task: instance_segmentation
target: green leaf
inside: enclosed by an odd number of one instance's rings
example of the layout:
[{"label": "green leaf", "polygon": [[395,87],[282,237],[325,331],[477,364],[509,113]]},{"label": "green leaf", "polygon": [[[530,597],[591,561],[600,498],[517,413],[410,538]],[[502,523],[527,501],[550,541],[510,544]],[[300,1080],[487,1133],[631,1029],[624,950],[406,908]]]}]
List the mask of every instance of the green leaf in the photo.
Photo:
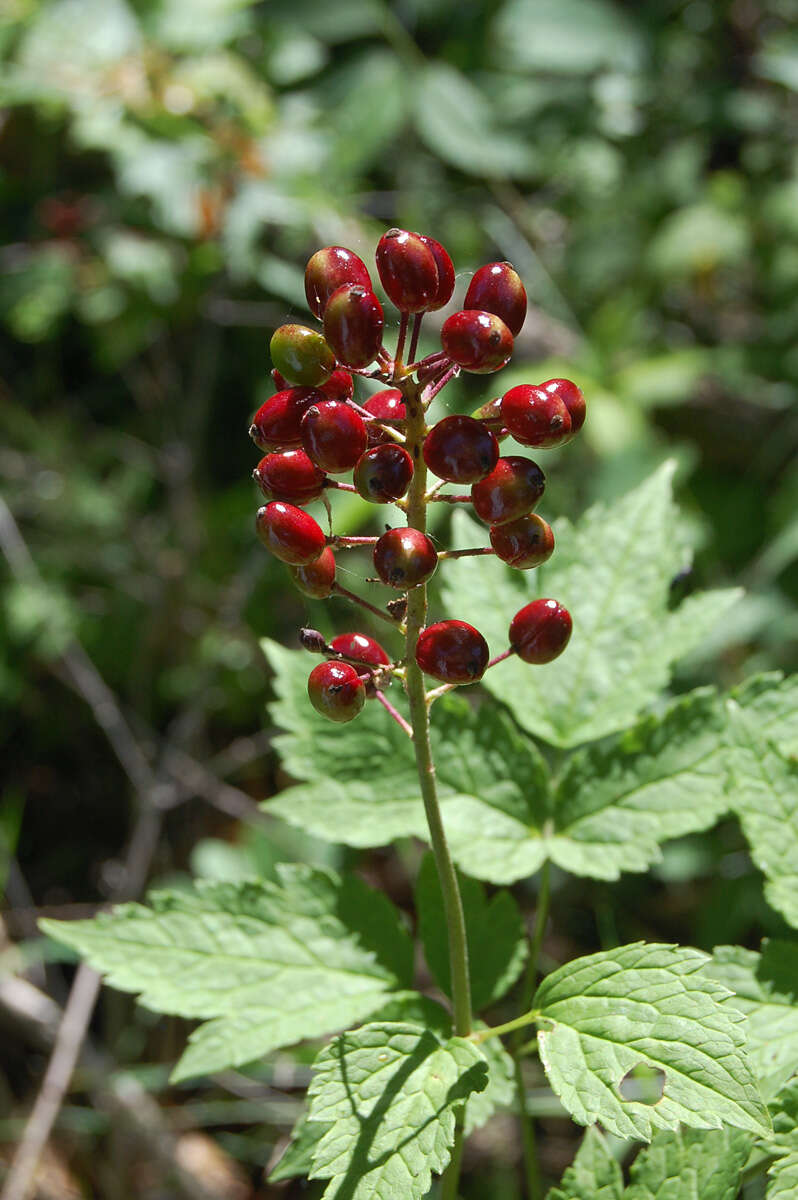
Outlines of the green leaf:
[{"label": "green leaf", "polygon": [[776,1148],[786,1155],[798,1151],[798,1077],[794,1077],[790,1083],[783,1089],[771,1104],[771,1112],[773,1120],[773,1136],[770,1145]]},{"label": "green leaf", "polygon": [[564,1174],[559,1187],[548,1192],[547,1200],[621,1200],[623,1189],[623,1177],[619,1164],[611,1153],[603,1136],[595,1127],[589,1127],[585,1133],[574,1161]]},{"label": "green leaf", "polygon": [[766,877],[765,896],[769,903],[783,915],[792,926],[798,928],[798,761],[785,758],[773,743],[760,733],[752,716],[741,709],[735,701],[729,699],[727,706],[736,738],[730,764],[734,785],[730,801],[731,807],[738,815],[754,861]]},{"label": "green leaf", "polygon": [[[499,891],[488,902],[483,885],[460,874],[459,880],[467,933],[473,1011],[480,1012],[505,994],[517,979],[522,971],[527,951],[523,920],[519,907],[509,891]],[[441,890],[434,858],[431,854],[423,860],[417,881],[415,894],[420,934],[428,966],[442,990],[451,996],[449,944]]]},{"label": "green leaf", "polygon": [[500,8],[495,30],[496,53],[503,70],[510,66],[529,74],[545,73],[580,74],[597,72],[607,68],[628,69],[638,62],[644,52],[644,41],[634,23],[618,5],[602,0],[511,0]]},{"label": "green leaf", "polygon": [[755,720],[758,731],[778,746],[779,750],[786,756],[798,754],[798,674],[784,678],[780,672],[772,672],[751,677],[732,691],[731,696],[741,708]]},{"label": "green leaf", "polygon": [[547,844],[549,855],[559,866],[575,874],[615,880],[622,871],[642,871],[661,857],[659,847],[663,841],[712,826],[728,805],[724,783],[723,742],[726,720],[723,708],[712,689],[700,689],[673,704],[662,716],[647,717],[631,730],[570,756],[558,784],[554,802],[554,831]]},{"label": "green leaf", "polygon": [[412,978],[412,943],[394,908],[382,893],[374,891],[355,877],[339,878],[331,872],[282,864],[278,869],[280,883],[197,883],[192,890],[151,894],[149,907],[128,903],[89,921],[40,923],[44,932],[75,949],[115,987],[138,993],[142,1004],[158,1012],[209,1019],[195,1031],[173,1075],[174,1080],[249,1062],[277,1048],[351,1024],[377,1008],[386,994]]},{"label": "green leaf", "polygon": [[476,1045],[456,1037],[443,1042],[429,1030],[407,1023],[373,1023],[336,1038],[316,1059],[310,1091],[310,1119],[331,1125],[315,1149],[312,1178],[330,1179],[324,1200],[337,1196],[349,1200],[409,1200],[425,1196],[430,1188],[432,1172],[440,1173],[449,1161],[455,1126],[454,1109],[474,1092],[483,1090],[487,1083],[487,1065]]},{"label": "green leaf", "polygon": [[742,1171],[754,1140],[744,1131],[724,1127],[716,1130],[679,1129],[658,1132],[650,1145],[639,1154],[630,1170],[630,1185],[623,1195],[623,1200],[734,1200],[739,1191]]},{"label": "green leaf", "polygon": [[[637,943],[571,961],[543,979],[533,1005],[539,1012],[539,1054],[553,1089],[578,1124],[600,1123],[617,1137],[650,1140],[655,1128],[676,1128],[680,1123],[697,1128],[718,1128],[723,1123],[761,1133],[768,1131],[769,1118],[744,1055],[744,1017],[726,1002],[731,993],[701,970],[708,957],[692,948]],[[626,1099],[619,1088],[629,1072],[641,1065],[664,1073],[663,1094],[654,1105]]]},{"label": "green leaf", "polygon": [[766,1098],[776,1094],[795,1071],[798,1063],[798,944],[766,939],[760,953],[735,946],[716,946],[707,971],[735,994],[734,1004],[747,1018],[746,1054]]},{"label": "green leaf", "polygon": [[769,1170],[766,1200],[795,1200],[795,1196],[798,1195],[798,1149],[790,1154],[777,1160]]},{"label": "green leaf", "polygon": [[309,1121],[306,1111],[302,1113],[292,1132],[290,1142],[277,1164],[268,1177],[268,1182],[272,1184],[294,1178],[308,1176],[312,1168],[313,1155],[319,1142],[331,1125]]},{"label": "green leaf", "polygon": [[[574,632],[564,655],[544,667],[530,666],[512,657],[487,674],[483,684],[508,705],[521,727],[555,745],[568,748],[626,728],[668,683],[672,663],[700,643],[740,594],[733,589],[697,594],[673,611],[668,609],[669,582],[690,560],[684,524],[670,494],[673,465],[667,463],[639,487],[612,505],[595,504],[575,527],[566,522],[555,523],[557,547],[552,559],[532,573],[503,569],[490,557],[464,558],[445,563],[444,596],[448,611],[474,624],[484,633],[494,653],[506,649],[510,619],[521,606],[540,595],[558,598],[573,615]],[[458,547],[485,544],[485,530],[460,512],[455,516],[453,541]]]}]

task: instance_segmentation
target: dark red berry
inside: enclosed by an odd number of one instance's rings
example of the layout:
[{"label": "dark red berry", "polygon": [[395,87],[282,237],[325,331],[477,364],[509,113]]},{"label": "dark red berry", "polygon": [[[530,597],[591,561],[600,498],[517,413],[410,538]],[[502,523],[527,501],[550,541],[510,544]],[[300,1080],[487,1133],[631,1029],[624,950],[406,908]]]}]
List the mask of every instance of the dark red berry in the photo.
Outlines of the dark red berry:
[{"label": "dark red berry", "polygon": [[413,462],[409,453],[402,447],[394,443],[386,442],[365,451],[359,459],[354,469],[353,482],[359,493],[364,499],[376,503],[385,503],[398,499],[405,494],[413,475]]},{"label": "dark red berry", "polygon": [[513,337],[505,323],[495,314],[477,310],[462,310],[449,317],[442,327],[441,342],[443,349],[452,361],[471,373],[490,373],[503,367],[511,356],[513,348]]},{"label": "dark red berry", "polygon": [[583,393],[579,387],[571,381],[566,379],[551,379],[541,384],[540,388],[549,394],[556,395],[564,402],[571,418],[572,434],[576,434],[584,424],[586,413],[586,407]]},{"label": "dark red berry", "polygon": [[297,587],[303,594],[316,599],[327,599],[332,592],[335,580],[336,568],[334,555],[330,547],[326,547],[318,558],[305,565],[288,567]]},{"label": "dark red berry", "polygon": [[339,361],[349,368],[361,369],[369,365],[376,357],[381,346],[384,321],[382,308],[376,295],[368,288],[350,284],[337,289],[328,300],[324,315],[324,332],[326,340],[333,349]]},{"label": "dark red berry", "polygon": [[554,536],[551,527],[536,514],[530,514],[504,524],[491,526],[489,533],[491,544],[498,557],[512,567],[524,570],[539,566],[552,555],[554,547]]},{"label": "dark red berry", "polygon": [[471,493],[472,504],[478,516],[489,525],[501,525],[514,520],[531,512],[543,494],[546,479],[539,466],[530,459],[519,456],[500,457],[492,472],[482,480],[472,486]]},{"label": "dark red berry", "polygon": [[369,273],[363,261],[352,250],[339,246],[330,246],[318,250],[308,261],[305,272],[305,292],[309,308],[317,318],[322,319],[328,300],[335,291],[347,284],[356,284],[371,291],[372,285]]},{"label": "dark red berry", "polygon": [[320,332],[298,324],[286,324],[277,329],[271,338],[270,351],[273,364],[283,377],[297,385],[315,387],[328,379],[335,368],[335,356]]},{"label": "dark red berry", "polygon": [[[372,395],[366,402],[364,406],[367,411],[380,420],[388,420],[393,421],[406,418],[406,411],[404,401],[400,390],[396,388],[388,388],[380,391]],[[375,445],[392,440],[389,435],[377,429],[369,422],[367,426],[369,445]]]},{"label": "dark red berry", "polygon": [[527,295],[519,275],[509,262],[498,262],[485,265],[476,272],[471,281],[465,299],[464,308],[482,310],[495,314],[503,320],[514,337],[518,335],[524,323],[527,309]]},{"label": "dark red berry", "polygon": [[324,394],[315,389],[296,387],[277,392],[260,407],[256,413],[249,431],[251,438],[261,450],[268,451],[301,446],[301,421],[309,407],[324,400]]},{"label": "dark red berry", "polygon": [[489,648],[482,634],[468,623],[458,620],[446,620],[428,627],[419,634],[415,655],[416,661],[423,672],[445,683],[465,684],[477,681],[482,677],[489,661]]},{"label": "dark red berry", "polygon": [[442,245],[437,241],[425,235],[418,235],[420,239],[431,252],[434,258],[438,272],[438,284],[434,298],[427,306],[427,311],[435,311],[445,306],[450,300],[454,290],[455,282],[455,272],[451,257]]},{"label": "dark red berry", "polygon": [[336,368],[328,380],[318,386],[328,399],[344,402],[352,399],[354,394],[354,382],[351,374],[342,368]]},{"label": "dark red berry", "polygon": [[253,471],[253,477],[267,500],[280,500],[299,505],[304,505],[320,498],[323,493],[325,477],[304,451],[299,449],[267,454]]},{"label": "dark red berry", "polygon": [[[372,666],[377,667],[388,665],[390,660],[386,652],[379,642],[365,634],[355,632],[344,634],[340,634],[333,638],[330,644],[332,649],[350,659],[356,659]],[[367,665],[362,668],[354,667],[362,679],[369,679],[372,674]]]},{"label": "dark red berry", "polygon": [[572,632],[572,619],[567,609],[554,599],[542,598],[530,603],[517,612],[509,626],[509,638],[511,646],[522,660],[531,664],[544,664],[558,657],[566,647]]},{"label": "dark red berry", "polygon": [[326,546],[325,534],[314,518],[296,506],[279,501],[274,501],[260,508],[257,513],[256,528],[261,541],[276,557],[291,565],[305,565],[312,562],[322,554]]},{"label": "dark red berry", "polygon": [[549,448],[567,442],[572,435],[571,417],[563,399],[556,392],[546,392],[543,388],[530,385],[520,385],[511,389],[502,397],[501,410],[505,424],[514,438],[523,445]]},{"label": "dark red berry", "polygon": [[431,249],[418,234],[394,228],[390,230],[380,239],[375,254],[378,273],[384,289],[391,302],[402,312],[413,313],[425,311],[431,307],[438,307],[436,301],[439,285],[438,270],[435,257]]},{"label": "dark red berry", "polygon": [[399,527],[389,530],[379,538],[374,548],[373,561],[380,579],[389,586],[404,590],[423,583],[431,577],[437,566],[437,553],[431,540],[423,533],[410,527]]},{"label": "dark red berry", "polygon": [[423,457],[428,467],[440,478],[449,482],[473,483],[482,479],[493,470],[499,457],[499,448],[497,440],[484,423],[464,415],[453,415],[440,420],[427,434],[423,446]]},{"label": "dark red berry", "polygon": [[308,693],[312,704],[320,714],[337,723],[345,723],[355,718],[363,708],[366,696],[364,681],[352,665],[338,661],[330,661],[317,665],[310,674],[308,681]]},{"label": "dark red berry", "polygon": [[332,473],[339,473],[352,469],[367,446],[367,436],[365,423],[358,413],[347,404],[329,400],[324,400],[308,409],[302,421],[301,428],[303,446],[310,457],[322,470]]}]

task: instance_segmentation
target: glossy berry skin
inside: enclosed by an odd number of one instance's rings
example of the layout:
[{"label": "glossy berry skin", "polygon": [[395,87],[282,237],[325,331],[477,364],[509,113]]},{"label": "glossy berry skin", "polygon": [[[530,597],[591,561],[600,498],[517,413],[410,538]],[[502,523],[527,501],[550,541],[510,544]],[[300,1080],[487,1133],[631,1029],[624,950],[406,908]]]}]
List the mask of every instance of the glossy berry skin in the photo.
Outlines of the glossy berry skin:
[{"label": "glossy berry skin", "polygon": [[586,407],[583,393],[579,387],[570,380],[562,379],[551,379],[539,385],[544,392],[559,397],[564,403],[569,413],[571,420],[572,434],[576,434],[583,426],[586,414]]},{"label": "glossy berry skin", "polygon": [[463,310],[453,314],[445,322],[441,331],[441,344],[444,351],[453,362],[469,372],[479,374],[490,373],[502,368],[511,356],[513,348],[513,337],[505,323],[496,315],[480,310]]},{"label": "glossy berry skin", "polygon": [[[388,665],[390,660],[386,652],[379,642],[365,634],[354,632],[352,633],[340,634],[333,638],[330,644],[332,649],[348,658],[353,658],[375,667]],[[364,679],[369,679],[372,674],[367,665],[362,668],[355,666],[357,673]]]},{"label": "glossy berry skin", "polygon": [[426,311],[432,306],[439,307],[436,303],[439,287],[438,269],[433,251],[420,235],[395,228],[386,232],[378,243],[375,255],[378,273],[385,292],[396,308],[405,313],[414,313]]},{"label": "glossy berry skin", "polygon": [[361,369],[369,365],[376,357],[381,346],[384,321],[382,308],[377,297],[370,289],[357,285],[345,285],[334,292],[327,303],[324,314],[324,335],[339,361],[346,367]]},{"label": "glossy berry skin", "polygon": [[499,457],[498,441],[484,423],[464,415],[453,415],[440,420],[427,434],[423,446],[423,457],[429,469],[440,478],[449,482],[474,483],[486,477],[495,467]]},{"label": "glossy berry skin", "polygon": [[327,599],[332,592],[336,574],[336,565],[333,552],[330,547],[326,547],[318,558],[305,565],[289,567],[290,573],[298,590],[307,596],[316,599]]},{"label": "glossy berry skin", "polygon": [[260,407],[256,413],[249,431],[251,438],[261,450],[268,451],[301,446],[301,421],[309,408],[325,399],[324,394],[315,389],[296,387],[277,392]]},{"label": "glossy berry skin", "polygon": [[345,723],[354,719],[362,710],[366,696],[364,681],[352,665],[338,661],[330,661],[317,665],[310,674],[308,681],[308,694],[313,706],[320,714],[337,723]]},{"label": "glossy berry skin", "polygon": [[489,525],[501,525],[526,515],[532,511],[542,495],[545,487],[545,477],[539,466],[530,459],[519,456],[500,457],[492,472],[482,480],[472,486],[471,493],[472,504],[479,518]]},{"label": "glossy berry skin", "polygon": [[435,311],[445,306],[451,298],[455,285],[455,272],[452,260],[445,248],[437,241],[425,235],[418,235],[420,239],[431,252],[435,261],[438,273],[438,283],[434,298],[427,306],[427,311]]},{"label": "glossy berry skin", "polygon": [[525,320],[527,309],[527,295],[520,277],[509,262],[497,262],[481,267],[472,278],[465,299],[464,308],[482,310],[495,314],[503,320],[514,337],[520,332]]},{"label": "glossy berry skin", "polygon": [[365,450],[367,443],[367,435],[365,423],[358,413],[347,404],[331,400],[325,400],[308,408],[301,424],[302,443],[306,452],[317,466],[330,473],[340,473],[351,469]]},{"label": "glossy berry skin", "polygon": [[279,500],[302,506],[320,498],[324,490],[325,476],[303,450],[295,449],[265,455],[253,471],[253,477],[267,500]]},{"label": "glossy berry skin", "polygon": [[438,558],[433,542],[423,533],[410,527],[398,527],[389,530],[379,538],[374,548],[373,559],[378,576],[387,585],[398,589],[405,590],[426,582],[436,570]]},{"label": "glossy berry skin", "polygon": [[258,510],[256,521],[257,532],[262,542],[276,557],[290,565],[302,566],[311,563],[321,555],[326,547],[325,534],[314,518],[300,508],[285,502],[273,501]]},{"label": "glossy berry skin", "polygon": [[318,250],[308,261],[305,272],[305,292],[309,308],[317,318],[323,319],[326,304],[333,293],[345,284],[356,284],[370,291],[372,287],[370,276],[365,264],[353,251],[341,246],[330,246]]},{"label": "glossy berry skin", "polygon": [[322,335],[316,330],[297,324],[287,324],[278,328],[273,335],[270,344],[270,351],[272,362],[281,375],[295,385],[314,387],[329,379],[335,367],[335,356]]},{"label": "glossy berry skin", "polygon": [[540,598],[523,607],[514,617],[509,628],[510,645],[524,662],[532,664],[545,664],[559,656],[566,647],[572,633],[572,619],[567,609],[554,599]]},{"label": "glossy berry skin", "polygon": [[354,468],[353,481],[358,493],[365,499],[374,503],[387,503],[398,499],[404,495],[407,490],[413,475],[413,462],[411,456],[404,448],[394,443],[387,442],[368,449],[362,454]]},{"label": "glossy berry skin", "polygon": [[523,445],[549,448],[563,444],[569,440],[573,433],[571,418],[564,401],[556,392],[547,392],[543,388],[530,385],[520,385],[509,390],[502,398],[501,409],[505,424],[514,438]]},{"label": "glossy berry skin", "polygon": [[508,523],[491,526],[489,533],[491,544],[498,557],[511,566],[517,569],[526,570],[540,565],[550,557],[554,549],[554,536],[550,526],[536,514],[528,514]]},{"label": "glossy berry skin", "polygon": [[[366,402],[364,406],[367,411],[380,420],[403,420],[406,416],[406,410],[401,391],[396,388],[388,388],[380,391],[372,395]],[[370,421],[367,426],[369,444],[374,445],[392,441],[389,435],[373,428]]]},{"label": "glossy berry skin", "polygon": [[446,620],[430,626],[420,632],[415,653],[416,662],[424,673],[445,683],[464,684],[475,682],[482,677],[489,661],[489,649],[486,641],[479,631],[466,622],[458,620]]}]

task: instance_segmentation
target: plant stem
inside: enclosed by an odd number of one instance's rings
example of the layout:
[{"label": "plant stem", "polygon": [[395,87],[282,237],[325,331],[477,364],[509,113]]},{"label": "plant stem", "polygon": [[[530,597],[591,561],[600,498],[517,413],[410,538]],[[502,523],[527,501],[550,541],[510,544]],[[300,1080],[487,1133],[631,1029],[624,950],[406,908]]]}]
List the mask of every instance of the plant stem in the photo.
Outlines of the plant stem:
[{"label": "plant stem", "polygon": [[[515,1063],[515,1075],[521,1123],[527,1191],[529,1200],[542,1200],[543,1188],[538,1159],[533,1119],[527,1107],[520,1052],[522,1040],[520,1025],[516,1030],[512,1042],[512,1051]],[[547,858],[542,867],[535,924],[521,997],[522,1014],[527,1014],[530,1008],[537,978],[537,965],[548,915],[550,895],[550,863]]]},{"label": "plant stem", "polygon": [[377,700],[389,714],[400,726],[408,736],[412,739],[413,735],[413,731],[412,727],[387,699],[383,692],[376,690],[375,697]]},{"label": "plant stem", "polygon": [[460,1170],[464,1141],[464,1126],[465,1106],[463,1105],[457,1113],[455,1131],[455,1137],[451,1154],[450,1162],[442,1178],[440,1196],[440,1200],[457,1200]]},{"label": "plant stem", "polygon": [[451,380],[459,375],[460,371],[460,367],[456,364],[452,364],[444,369],[442,373],[434,381],[427,384],[422,395],[423,404],[427,406],[431,401]]},{"label": "plant stem", "polygon": [[480,1044],[493,1037],[500,1036],[523,1029],[534,1022],[539,1014],[537,1010],[531,1010],[512,1020],[503,1024],[485,1029],[471,1034],[470,1040],[476,1044]]},{"label": "plant stem", "polygon": [[452,550],[439,552],[438,557],[439,560],[453,559],[472,556],[489,555],[495,554],[493,547],[485,547],[483,548],[470,548],[458,550]]},{"label": "plant stem", "polygon": [[401,627],[401,623],[382,609],[378,608],[341,585],[335,581],[332,586],[332,593],[346,599],[358,605],[368,611],[373,615],[390,624],[395,629]]},{"label": "plant stem", "polygon": [[396,350],[394,358],[394,379],[400,378],[403,370],[403,360],[405,341],[408,327],[409,317],[409,313],[403,312],[400,315],[400,320]]},{"label": "plant stem", "polygon": [[414,319],[408,353],[408,362],[413,363],[415,359],[422,322],[424,314],[423,311],[414,315]]}]

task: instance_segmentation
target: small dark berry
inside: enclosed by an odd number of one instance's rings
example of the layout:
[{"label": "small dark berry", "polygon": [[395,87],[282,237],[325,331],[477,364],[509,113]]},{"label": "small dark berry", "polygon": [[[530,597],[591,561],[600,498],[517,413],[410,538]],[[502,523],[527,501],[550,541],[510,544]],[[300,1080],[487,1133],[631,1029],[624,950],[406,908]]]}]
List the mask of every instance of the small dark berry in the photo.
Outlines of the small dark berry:
[{"label": "small dark berry", "polygon": [[438,272],[438,283],[434,298],[427,306],[427,311],[435,311],[445,306],[451,298],[455,285],[455,272],[451,257],[442,245],[437,241],[425,235],[418,235],[420,239],[431,252],[434,258]]},{"label": "small dark berry", "polygon": [[301,422],[308,408],[325,400],[324,394],[315,389],[296,387],[277,392],[260,407],[256,413],[249,431],[251,438],[261,450],[270,451],[301,446]]},{"label": "small dark berry", "polygon": [[557,394],[532,385],[520,385],[511,389],[502,397],[501,410],[505,424],[514,438],[523,445],[548,448],[566,443],[572,435],[572,424],[569,412],[563,399]]},{"label": "small dark berry", "polygon": [[326,641],[323,635],[317,630],[305,627],[300,629],[299,634],[300,645],[305,649],[313,653],[322,653],[326,651]]},{"label": "small dark berry", "polygon": [[357,632],[336,635],[331,642],[331,648],[337,653],[341,654],[350,659],[356,659],[368,665],[361,668],[356,666],[357,673],[364,679],[368,679],[373,675],[368,666],[380,667],[388,665],[390,661],[389,657],[380,643],[367,635]]},{"label": "small dark berry", "polygon": [[301,429],[303,446],[314,463],[323,470],[332,473],[339,473],[352,469],[367,446],[367,435],[365,423],[358,413],[347,404],[330,400],[326,400],[309,408],[302,420]]},{"label": "small dark berry", "polygon": [[503,320],[514,337],[518,335],[524,323],[527,309],[527,295],[519,275],[509,262],[497,262],[481,267],[472,278],[465,299],[464,308],[482,310],[495,314]]},{"label": "small dark berry", "polygon": [[511,646],[522,660],[531,664],[545,664],[559,656],[566,647],[572,632],[572,619],[567,609],[554,599],[542,598],[530,603],[517,612],[509,626],[509,638]]},{"label": "small dark berry", "polygon": [[436,569],[438,559],[434,544],[424,533],[409,527],[398,527],[389,530],[379,538],[374,548],[373,559],[378,576],[387,585],[403,590],[422,584],[432,576]]},{"label": "small dark berry", "polygon": [[558,396],[564,403],[570,415],[572,428],[572,434],[576,434],[583,426],[586,414],[586,407],[583,393],[579,387],[570,380],[562,379],[551,379],[541,384],[540,388],[547,393]]},{"label": "small dark berry", "polygon": [[554,548],[554,536],[551,527],[536,514],[530,514],[504,524],[491,526],[489,533],[491,544],[498,557],[514,568],[524,570],[533,568],[540,565],[550,557]]},{"label": "small dark berry", "polygon": [[[388,388],[380,391],[372,395],[366,402],[364,406],[367,411],[380,420],[403,420],[406,416],[406,410],[401,391],[396,388]],[[369,444],[374,445],[392,441],[389,435],[377,429],[369,421],[367,425]]]},{"label": "small dark berry", "polygon": [[500,457],[492,472],[482,480],[472,486],[471,493],[472,504],[478,516],[488,525],[501,525],[526,515],[532,511],[542,495],[545,487],[545,477],[539,466],[532,460],[519,456]]},{"label": "small dark berry", "polygon": [[472,373],[490,373],[502,368],[511,356],[513,348],[513,337],[505,323],[495,314],[477,310],[463,310],[455,313],[446,320],[441,331],[441,343],[444,351],[455,364]]},{"label": "small dark berry", "polygon": [[333,590],[336,572],[336,566],[333,552],[330,547],[326,547],[318,558],[305,565],[289,567],[290,572],[296,586],[304,595],[316,599],[325,599],[329,597]]},{"label": "small dark berry", "polygon": [[339,361],[347,367],[361,369],[369,365],[376,357],[381,346],[384,321],[382,308],[376,295],[365,287],[350,284],[337,289],[328,300],[324,315],[324,332],[326,340],[333,349]]},{"label": "small dark berry", "polygon": [[441,479],[451,482],[464,483],[473,483],[485,478],[495,467],[499,456],[499,448],[497,440],[484,423],[464,415],[454,415],[441,419],[427,434],[423,446],[423,457],[430,470]]},{"label": "small dark berry", "polygon": [[323,531],[314,518],[296,506],[279,501],[274,501],[259,509],[256,520],[256,528],[261,541],[277,558],[291,565],[301,566],[311,563],[322,554],[326,546],[326,538]]},{"label": "small dark berry", "polygon": [[320,498],[324,491],[325,476],[303,450],[296,449],[267,454],[253,471],[253,477],[267,500],[279,500],[302,506]]},{"label": "small dark berry", "polygon": [[318,250],[308,261],[305,272],[305,292],[309,308],[317,318],[322,319],[328,300],[337,289],[347,284],[356,284],[371,291],[372,285],[369,273],[363,261],[352,250],[339,246],[330,246]]},{"label": "small dark berry", "polygon": [[387,442],[367,450],[362,454],[354,468],[353,481],[360,495],[365,499],[374,503],[387,503],[398,499],[404,495],[407,490],[413,475],[413,462],[409,453],[399,445]]},{"label": "small dark berry", "polygon": [[336,368],[328,380],[319,385],[319,390],[323,392],[326,398],[343,402],[351,400],[354,394],[354,382],[351,374],[342,368]]},{"label": "small dark berry", "polygon": [[298,324],[286,324],[277,329],[271,338],[270,351],[273,364],[283,377],[297,385],[315,387],[328,379],[335,368],[335,356],[320,332]]},{"label": "small dark berry", "polygon": [[312,704],[320,714],[337,723],[345,723],[355,718],[363,708],[366,696],[364,682],[355,668],[346,663],[335,661],[318,664],[310,674],[308,681],[308,693]]},{"label": "small dark berry", "polygon": [[388,231],[379,241],[375,256],[379,276],[386,294],[396,308],[405,313],[413,313],[425,311],[435,304],[439,285],[438,270],[435,257],[431,249],[418,234],[394,228]]},{"label": "small dark berry", "polygon": [[419,634],[415,655],[416,661],[423,672],[445,683],[464,684],[475,682],[482,677],[489,661],[489,648],[482,634],[468,623],[458,620],[446,620],[428,627]]}]

